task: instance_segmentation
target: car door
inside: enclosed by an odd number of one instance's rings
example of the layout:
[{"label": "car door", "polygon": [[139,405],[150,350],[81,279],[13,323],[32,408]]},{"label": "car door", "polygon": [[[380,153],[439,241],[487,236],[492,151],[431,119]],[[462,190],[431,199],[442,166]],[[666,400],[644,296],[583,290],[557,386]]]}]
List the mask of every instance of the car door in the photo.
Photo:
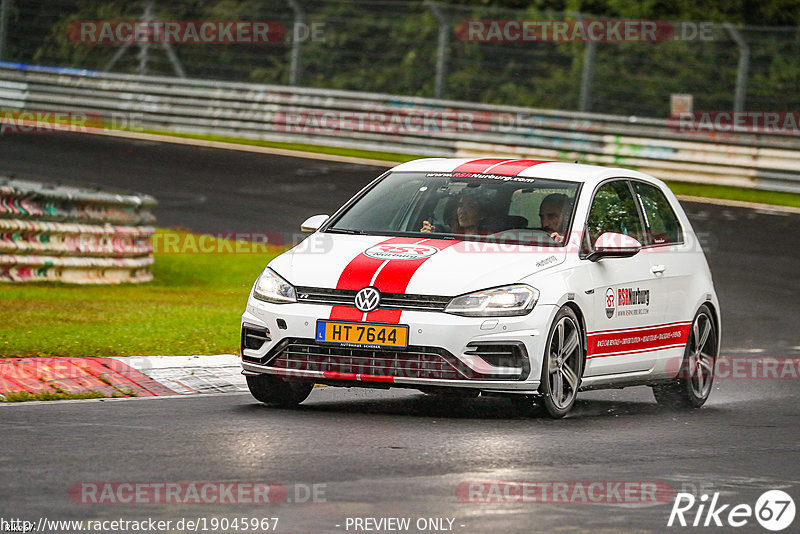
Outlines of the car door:
[{"label": "car door", "polygon": [[698,275],[696,258],[697,252],[685,239],[685,233],[678,218],[664,193],[656,185],[632,179],[631,183],[641,209],[646,231],[646,241],[642,254],[647,259],[654,278],[653,282],[661,309],[661,325],[657,333],[658,338],[651,348],[654,359],[667,359],[676,358],[680,361],[695,311],[694,307],[698,292],[692,279]]},{"label": "car door", "polygon": [[[594,262],[584,259],[586,269],[592,282],[592,313],[587,314],[587,360],[584,376],[597,376],[650,370],[654,365],[654,357],[650,349],[654,343],[651,337],[659,335],[658,329],[665,319],[661,282],[651,270],[651,257],[641,251],[629,258],[604,258]],[[587,217],[584,240],[584,257],[591,251],[597,238],[604,233],[610,232],[631,236],[646,246],[647,237],[640,207],[629,179],[611,179],[599,185],[594,193]]]}]

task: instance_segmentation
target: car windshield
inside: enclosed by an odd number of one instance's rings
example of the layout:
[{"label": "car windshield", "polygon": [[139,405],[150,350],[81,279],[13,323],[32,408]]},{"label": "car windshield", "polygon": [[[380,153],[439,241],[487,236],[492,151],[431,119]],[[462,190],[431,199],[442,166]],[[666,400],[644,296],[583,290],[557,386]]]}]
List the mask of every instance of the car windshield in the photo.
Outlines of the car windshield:
[{"label": "car windshield", "polygon": [[332,222],[327,228],[329,232],[430,237],[450,239],[497,240],[508,243],[561,246],[570,227],[575,201],[579,188],[579,183],[548,179],[454,172],[392,172],[385,177]]}]

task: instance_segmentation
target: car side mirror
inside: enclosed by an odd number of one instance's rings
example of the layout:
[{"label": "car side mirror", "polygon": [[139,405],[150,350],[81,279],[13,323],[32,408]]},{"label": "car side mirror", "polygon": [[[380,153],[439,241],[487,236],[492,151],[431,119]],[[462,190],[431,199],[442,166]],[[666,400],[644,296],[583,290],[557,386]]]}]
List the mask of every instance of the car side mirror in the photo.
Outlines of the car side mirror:
[{"label": "car side mirror", "polygon": [[592,251],[585,258],[594,262],[604,258],[622,258],[634,256],[641,250],[642,246],[635,238],[621,234],[612,232],[605,232],[596,241]]},{"label": "car side mirror", "polygon": [[310,217],[303,222],[300,227],[302,232],[307,233],[312,233],[317,231],[330,217],[327,215],[322,214],[320,215],[315,215]]}]

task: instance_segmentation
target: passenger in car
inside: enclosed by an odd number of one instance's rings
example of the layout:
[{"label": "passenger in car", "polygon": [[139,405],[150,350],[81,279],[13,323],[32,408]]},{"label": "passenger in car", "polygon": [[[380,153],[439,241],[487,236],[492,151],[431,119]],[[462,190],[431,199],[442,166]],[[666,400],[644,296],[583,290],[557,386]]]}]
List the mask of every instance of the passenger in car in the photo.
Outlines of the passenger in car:
[{"label": "passenger in car", "polygon": [[569,218],[568,209],[570,203],[568,196],[562,193],[554,193],[545,197],[540,204],[539,213],[541,224],[541,228],[548,233],[555,242],[560,243],[564,241]]},{"label": "passenger in car", "polygon": [[461,196],[458,206],[457,213],[459,229],[459,233],[468,234],[478,234],[481,230],[481,223],[489,214],[488,204],[485,198],[477,194],[465,194]]},{"label": "passenger in car", "polygon": [[[447,201],[444,208],[443,219],[447,228],[438,231],[456,234],[461,232],[458,222],[458,214],[459,196],[452,196]],[[437,231],[437,227],[428,220],[424,220],[423,225],[420,231],[428,233]]]},{"label": "passenger in car", "polygon": [[[473,193],[463,193],[458,197],[454,197],[449,200],[445,208],[444,219],[449,228],[449,233],[460,234],[473,234],[486,233],[486,224],[489,219],[489,203],[487,199],[479,194]],[[420,232],[437,232],[437,227],[428,220],[424,220]]]}]

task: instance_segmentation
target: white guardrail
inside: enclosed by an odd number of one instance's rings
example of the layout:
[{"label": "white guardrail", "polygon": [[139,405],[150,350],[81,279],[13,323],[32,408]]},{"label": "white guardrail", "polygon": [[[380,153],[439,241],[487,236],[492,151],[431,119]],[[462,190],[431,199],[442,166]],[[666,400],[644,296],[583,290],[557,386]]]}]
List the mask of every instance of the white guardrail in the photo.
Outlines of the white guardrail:
[{"label": "white guardrail", "polygon": [[86,284],[95,283],[146,282],[153,279],[149,267],[153,262],[151,236],[156,232],[152,225],[154,218],[150,211],[156,200],[146,195],[127,195],[0,177],[0,282],[55,281]]},{"label": "white guardrail", "polygon": [[203,134],[342,147],[432,156],[491,156],[586,162],[638,169],[664,179],[800,192],[800,136],[782,133],[683,133],[668,120],[490,105],[356,92],[243,83],[99,73],[6,64],[0,64],[0,110],[5,110],[7,123],[19,117],[7,110],[92,112],[103,128],[134,126],[146,130]]}]

